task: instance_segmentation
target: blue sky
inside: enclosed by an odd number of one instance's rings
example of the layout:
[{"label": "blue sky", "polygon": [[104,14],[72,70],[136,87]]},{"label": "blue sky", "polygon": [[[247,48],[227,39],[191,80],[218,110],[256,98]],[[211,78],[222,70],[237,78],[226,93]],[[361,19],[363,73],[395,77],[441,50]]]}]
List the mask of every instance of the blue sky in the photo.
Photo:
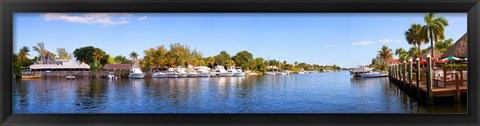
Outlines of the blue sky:
[{"label": "blue sky", "polygon": [[[120,13],[15,13],[14,18],[14,48],[16,53],[23,45],[31,48],[39,42],[45,42],[46,49],[56,53],[56,48],[64,48],[71,53],[77,48],[87,46],[99,47],[112,56],[121,55],[128,56],[130,52],[135,51],[143,58],[143,50],[163,44],[167,46],[171,43],[179,43],[187,45],[202,52],[204,56],[213,56],[224,50],[233,56],[240,51],[246,50],[250,52],[256,57],[262,57],[266,59],[275,59],[292,63],[296,61],[324,65],[338,65],[342,67],[353,67],[370,63],[382,45],[387,45],[393,50],[400,47],[407,49],[411,47],[405,40],[404,33],[412,23],[424,24],[423,17],[425,13]],[[451,23],[445,30],[445,37],[456,40],[466,33],[467,27],[467,13],[438,13]],[[31,52],[30,57],[39,55],[35,52]],[[423,49],[429,45],[422,45]]]}]

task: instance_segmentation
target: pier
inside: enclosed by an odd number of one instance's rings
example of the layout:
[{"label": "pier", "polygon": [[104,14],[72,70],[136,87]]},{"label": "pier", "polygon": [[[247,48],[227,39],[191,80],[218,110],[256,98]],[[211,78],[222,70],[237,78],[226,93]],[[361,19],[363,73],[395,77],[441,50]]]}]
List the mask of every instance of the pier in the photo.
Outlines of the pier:
[{"label": "pier", "polygon": [[[468,89],[467,72],[467,68],[444,68],[432,69],[430,57],[427,57],[427,65],[426,69],[418,71],[420,64],[413,65],[413,62],[411,61],[395,64],[388,66],[389,78],[390,82],[396,85],[401,89],[413,96],[417,99],[418,102],[430,104],[435,104],[434,99],[441,97],[454,97],[451,99],[455,102],[461,102],[463,97],[464,99],[467,94]],[[413,69],[415,66],[417,69],[414,73]],[[441,102],[450,102],[448,101],[438,101]],[[423,73],[426,76],[422,76]]]}]

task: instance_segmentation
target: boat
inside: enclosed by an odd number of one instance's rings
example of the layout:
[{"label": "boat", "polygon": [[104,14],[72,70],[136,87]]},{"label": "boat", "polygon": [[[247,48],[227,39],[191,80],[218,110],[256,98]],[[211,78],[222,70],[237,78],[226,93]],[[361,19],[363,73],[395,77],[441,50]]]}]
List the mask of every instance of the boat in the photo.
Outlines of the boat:
[{"label": "boat", "polygon": [[277,73],[272,71],[268,71],[263,74],[268,75],[275,75]]},{"label": "boat", "polygon": [[280,71],[278,71],[274,74],[277,75],[288,75],[290,73],[288,71],[284,70]]},{"label": "boat", "polygon": [[237,67],[236,71],[237,72],[232,75],[236,77],[241,77],[245,76],[245,74],[241,68],[242,67]]},{"label": "boat", "polygon": [[383,77],[387,77],[388,75],[389,74],[384,74],[377,72],[370,72],[368,73],[362,73],[359,75],[363,78],[370,78]]},{"label": "boat", "polygon": [[199,67],[195,67],[196,70],[199,77],[209,77],[211,75],[209,71],[210,68],[209,68],[205,66],[201,66]]},{"label": "boat", "polygon": [[299,71],[298,74],[305,74],[306,73],[304,69],[303,69]]},{"label": "boat", "polygon": [[166,77],[166,73],[161,72],[158,70],[154,70],[154,73],[152,74],[152,78],[165,78]]},{"label": "boat", "polygon": [[360,65],[358,66],[357,67],[352,69],[351,71],[350,69],[350,75],[352,75],[354,77],[362,77],[361,74],[363,74],[372,72],[373,69],[365,66]]},{"label": "boat", "polygon": [[109,72],[109,74],[107,76],[108,79],[117,79],[117,78],[114,74],[113,72]]},{"label": "boat", "polygon": [[67,75],[66,78],[67,79],[76,79],[76,77],[71,75]]},{"label": "boat", "polygon": [[197,71],[193,69],[189,69],[187,75],[189,77],[198,77],[198,75]]},{"label": "boat", "polygon": [[131,68],[129,75],[129,78],[138,79],[143,79],[145,77],[145,73],[142,72],[140,68]]},{"label": "boat", "polygon": [[[217,74],[217,76],[226,77],[229,75],[227,71],[225,70],[224,66],[218,65],[220,66],[216,66],[215,69],[215,74]],[[233,74],[232,72],[231,77]]]},{"label": "boat", "polygon": [[178,66],[176,72],[177,70],[178,76],[179,77],[183,77],[183,78],[188,76],[188,73],[184,70],[186,69],[180,66]]},{"label": "boat", "polygon": [[42,77],[43,76],[31,75],[23,75],[22,74],[21,79],[41,79]]},{"label": "boat", "polygon": [[179,76],[179,74],[172,68],[168,68],[167,72],[166,73],[166,77],[171,78],[178,78]]}]

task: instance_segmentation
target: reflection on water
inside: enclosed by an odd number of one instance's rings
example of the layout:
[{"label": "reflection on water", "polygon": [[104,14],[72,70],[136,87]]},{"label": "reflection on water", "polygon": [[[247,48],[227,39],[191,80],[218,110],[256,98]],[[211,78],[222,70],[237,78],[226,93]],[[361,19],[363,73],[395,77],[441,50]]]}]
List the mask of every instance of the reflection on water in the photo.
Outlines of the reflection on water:
[{"label": "reflection on water", "polygon": [[211,78],[182,78],[136,79],[102,80],[90,79],[68,80],[61,79],[41,80],[18,80],[14,87],[14,113],[20,113],[453,113],[466,112],[466,104],[454,104],[427,106],[420,106],[405,93],[389,82],[387,78],[353,79],[346,70],[342,72],[278,76],[219,77]]}]

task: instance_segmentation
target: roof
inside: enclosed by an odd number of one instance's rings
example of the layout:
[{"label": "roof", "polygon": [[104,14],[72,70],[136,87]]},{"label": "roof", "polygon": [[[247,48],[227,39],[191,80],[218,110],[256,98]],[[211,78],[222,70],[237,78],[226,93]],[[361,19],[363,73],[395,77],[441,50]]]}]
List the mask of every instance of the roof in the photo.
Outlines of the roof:
[{"label": "roof", "polygon": [[446,58],[451,55],[455,57],[464,58],[466,58],[468,55],[468,37],[466,32],[460,39],[455,42],[455,44],[450,47],[440,58]]},{"label": "roof", "polygon": [[[434,55],[433,59],[437,59],[441,57],[442,55],[441,51],[440,53],[437,49],[434,50],[435,56]],[[421,55],[422,60],[423,59],[427,59],[427,55],[431,55],[431,50],[429,50],[427,51]]]},{"label": "roof", "polygon": [[30,69],[90,69],[90,67],[89,65],[82,62],[82,63],[76,60],[71,60],[67,62],[65,62],[62,64],[36,64],[30,65]]},{"label": "roof", "polygon": [[119,70],[117,69],[130,69],[131,65],[130,67],[130,64],[104,64],[106,65],[102,68],[106,70],[111,70],[115,69]]},{"label": "roof", "polygon": [[391,59],[389,64],[398,64],[399,63],[399,59]]}]

